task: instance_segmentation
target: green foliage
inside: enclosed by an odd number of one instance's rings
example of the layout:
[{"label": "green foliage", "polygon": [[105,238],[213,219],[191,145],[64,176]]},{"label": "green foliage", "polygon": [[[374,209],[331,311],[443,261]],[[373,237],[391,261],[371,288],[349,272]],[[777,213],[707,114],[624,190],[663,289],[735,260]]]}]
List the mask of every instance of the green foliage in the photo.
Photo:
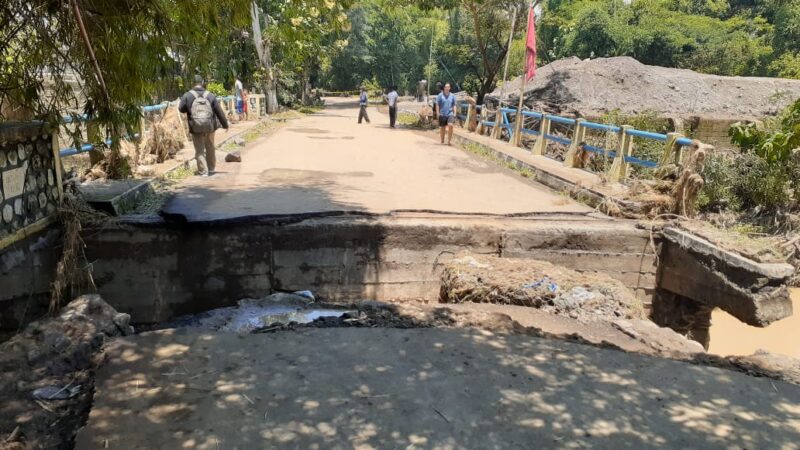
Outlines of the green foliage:
[{"label": "green foliage", "polygon": [[734,184],[739,177],[740,172],[734,164],[734,160],[730,156],[713,154],[707,158],[703,175],[705,182],[704,186],[698,197],[697,205],[700,210],[724,210],[739,211],[742,205],[739,197],[734,194]]},{"label": "green foliage", "polygon": [[219,97],[226,96],[231,93],[224,87],[222,83],[218,82],[210,82],[206,84],[206,89],[210,92]]},{"label": "green foliage", "polygon": [[[228,29],[247,23],[249,2],[245,0],[223,0],[211,3],[162,0],[95,0],[78,2],[81,7],[80,12],[100,73],[97,73],[77,24],[76,17],[68,2],[56,2],[41,0],[8,0],[0,8],[0,23],[4,24],[0,41],[0,57],[7,62],[0,71],[0,89],[5,101],[31,109],[35,115],[56,119],[67,109],[78,109],[90,114],[101,124],[113,129],[138,123],[138,106],[152,102],[153,97],[174,91],[177,78],[192,76],[195,68],[207,68],[213,54],[212,49]],[[74,92],[70,80],[76,77],[81,81]],[[42,68],[47,68],[48,76],[41,77]]]},{"label": "green foliage", "polygon": [[793,183],[790,170],[784,165],[773,164],[753,154],[711,156],[704,170],[705,185],[698,199],[698,206],[704,210],[725,210],[738,211],[753,210],[761,212],[773,212],[787,209],[792,201],[792,193],[790,188]]},{"label": "green foliage", "polygon": [[426,12],[410,6],[400,7],[385,0],[370,0],[361,2],[348,13],[352,29],[344,41],[342,49],[332,58],[330,66],[322,78],[334,90],[349,90],[355,88],[364,80],[374,81],[383,88],[396,83],[400,92],[416,92],[416,82],[437,71],[439,65],[433,64],[426,71],[432,40],[435,48],[445,35],[447,28],[446,22],[436,17],[438,13]]},{"label": "green foliage", "polygon": [[743,153],[734,155],[714,156],[707,162],[704,175],[706,183],[700,197],[700,207],[706,209],[754,210],[761,212],[772,212],[795,208],[799,200],[800,186],[800,99],[794,104],[786,109],[781,116],[762,125],[750,124],[736,124],[731,129],[732,142],[739,146]]},{"label": "green foliage", "polygon": [[628,6],[617,0],[550,0],[539,30],[539,53],[558,58],[576,55],[580,57],[631,56],[646,64],[694,69],[701,72],[728,75],[762,75],[777,74],[771,63],[787,50],[787,44],[796,42],[794,31],[797,27],[795,7],[781,6],[781,0],[768,0],[756,2],[757,6],[749,6],[754,2],[730,2],[719,0],[635,0]]},{"label": "green foliage", "polygon": [[791,106],[776,120],[769,120],[764,128],[752,123],[745,124],[741,123],[734,124],[730,131],[732,142],[747,152],[751,152],[771,163],[782,163],[787,161],[792,155],[795,150],[800,149],[800,99]]}]

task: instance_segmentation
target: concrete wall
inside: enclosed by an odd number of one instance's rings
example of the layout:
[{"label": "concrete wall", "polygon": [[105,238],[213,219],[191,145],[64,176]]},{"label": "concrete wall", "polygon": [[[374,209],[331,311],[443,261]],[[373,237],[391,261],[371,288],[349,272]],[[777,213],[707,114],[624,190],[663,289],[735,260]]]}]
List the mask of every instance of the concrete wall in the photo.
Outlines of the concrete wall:
[{"label": "concrete wall", "polygon": [[47,311],[50,297],[50,287],[55,275],[56,268],[60,254],[60,231],[51,228],[28,236],[0,250],[0,341],[10,333],[14,333],[27,323],[40,317]]},{"label": "concrete wall", "polygon": [[705,143],[713,146],[717,149],[731,150],[735,148],[731,142],[729,134],[730,127],[740,120],[734,119],[717,119],[705,117],[697,117],[692,124],[692,132],[693,138]]},{"label": "concrete wall", "polygon": [[644,297],[649,297],[654,288],[656,268],[648,233],[635,229],[630,223],[587,220],[510,220],[447,218],[348,218],[312,219],[286,225],[258,222],[187,228],[177,228],[155,223],[127,224],[104,228],[101,232],[87,234],[87,258],[93,262],[95,282],[104,298],[117,309],[131,314],[135,322],[153,322],[184,314],[232,304],[240,298],[264,296],[275,290],[313,290],[318,297],[328,300],[370,299],[399,301],[420,300],[436,302],[442,265],[461,251],[495,254],[506,257],[532,257],[559,263],[580,271],[604,272],[620,280]]}]

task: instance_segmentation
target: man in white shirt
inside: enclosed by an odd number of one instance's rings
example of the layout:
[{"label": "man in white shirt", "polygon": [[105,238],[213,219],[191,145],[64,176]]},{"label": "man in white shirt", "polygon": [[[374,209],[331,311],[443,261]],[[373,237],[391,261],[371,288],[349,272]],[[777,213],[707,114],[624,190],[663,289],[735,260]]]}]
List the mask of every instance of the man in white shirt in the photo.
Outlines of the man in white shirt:
[{"label": "man in white shirt", "polygon": [[238,76],[235,81],[235,93],[236,109],[238,117],[238,120],[242,120],[244,113],[244,104],[243,89],[243,85]]},{"label": "man in white shirt", "polygon": [[397,113],[397,106],[398,94],[396,91],[396,86],[391,86],[390,91],[387,96],[387,100],[389,108],[390,126],[391,128],[395,128],[395,125]]}]

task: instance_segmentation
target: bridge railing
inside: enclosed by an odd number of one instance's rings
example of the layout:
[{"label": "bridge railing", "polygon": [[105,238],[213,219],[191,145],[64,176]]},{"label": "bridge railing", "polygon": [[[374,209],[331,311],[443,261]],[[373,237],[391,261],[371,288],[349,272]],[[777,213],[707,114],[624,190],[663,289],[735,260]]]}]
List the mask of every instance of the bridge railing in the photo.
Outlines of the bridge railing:
[{"label": "bridge railing", "polygon": [[[124,137],[127,140],[138,140],[145,134],[147,125],[146,116],[150,114],[161,112],[170,107],[177,107],[178,101],[171,101],[153,105],[141,106],[142,115],[140,124],[139,131]],[[248,117],[259,118],[266,114],[264,94],[249,94],[248,99],[249,106],[248,113]],[[85,142],[79,148],[71,147],[61,148],[59,152],[61,157],[68,157],[98,149],[96,144]],[[62,117],[62,124],[83,124],[88,129],[91,122],[91,118],[84,114],[74,114]],[[230,115],[236,113],[236,103],[234,95],[218,97],[218,101],[226,115]],[[109,139],[96,141],[106,147],[112,146],[112,141]]]},{"label": "bridge railing", "polygon": [[[548,156],[548,144],[555,143],[567,147],[563,162],[566,167],[586,168],[588,157],[592,154],[599,155],[612,161],[607,170],[607,179],[612,182],[618,182],[626,178],[631,167],[639,167],[643,170],[654,169],[669,163],[676,163],[680,161],[682,147],[693,144],[693,140],[685,137],[678,133],[660,133],[636,129],[632,126],[597,123],[580,118],[572,118],[526,110],[518,114],[516,108],[502,107],[496,110],[492,110],[483,105],[477,131],[481,134],[488,133],[499,140],[505,138],[518,147],[526,136],[535,139],[531,152],[535,155]],[[635,149],[634,140],[650,143],[646,146],[661,145],[660,156],[654,160],[653,155],[633,154]],[[606,143],[611,142],[614,146],[592,144],[591,134],[601,133],[615,139],[606,139]]]}]

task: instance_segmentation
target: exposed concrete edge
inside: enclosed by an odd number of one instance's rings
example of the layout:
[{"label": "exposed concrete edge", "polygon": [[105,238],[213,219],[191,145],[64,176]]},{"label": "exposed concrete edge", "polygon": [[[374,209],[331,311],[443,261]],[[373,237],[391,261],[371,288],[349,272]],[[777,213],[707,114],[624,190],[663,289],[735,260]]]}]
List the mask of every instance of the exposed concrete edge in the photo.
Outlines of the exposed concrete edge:
[{"label": "exposed concrete edge", "polygon": [[152,186],[153,178],[149,178],[142,181],[136,185],[117,195],[105,200],[86,200],[89,205],[98,210],[104,211],[116,216],[123,214],[126,210],[135,205],[138,196],[146,192],[152,192]]},{"label": "exposed concrete edge", "polygon": [[716,245],[705,239],[678,229],[667,227],[662,232],[664,237],[674,243],[687,250],[704,255],[710,256],[723,261],[726,265],[752,272],[766,277],[778,280],[784,280],[792,276],[795,272],[795,268],[789,264],[785,263],[760,263],[739,254],[723,249]]},{"label": "exposed concrete edge", "polygon": [[[406,214],[427,214],[445,217],[480,218],[532,219],[536,218],[555,217],[584,218],[592,221],[597,220],[614,221],[604,216],[600,218],[596,217],[594,212],[576,212],[572,211],[556,212],[542,211],[502,214],[475,212],[455,212],[425,209],[399,209],[385,212],[376,212],[353,210],[312,211],[299,213],[277,214],[256,214],[235,216],[223,215],[212,217],[192,218],[183,214],[166,212],[162,210],[159,214],[166,222],[204,227],[232,225],[246,223],[267,223],[284,222],[291,223],[315,218],[338,217],[365,217],[369,218],[390,217],[395,217]],[[134,222],[138,222],[138,216],[131,216]]]},{"label": "exposed concrete edge", "polygon": [[608,199],[613,199],[617,203],[624,205],[627,209],[636,210],[640,209],[637,203],[615,198],[602,192],[577,184],[558,175],[547,171],[540,167],[534,166],[507,153],[466,136],[454,132],[453,137],[456,143],[462,145],[469,144],[476,145],[508,163],[512,164],[519,168],[527,170],[534,173],[536,181],[552,189],[562,192],[567,192],[573,198],[592,207],[597,208]]}]

